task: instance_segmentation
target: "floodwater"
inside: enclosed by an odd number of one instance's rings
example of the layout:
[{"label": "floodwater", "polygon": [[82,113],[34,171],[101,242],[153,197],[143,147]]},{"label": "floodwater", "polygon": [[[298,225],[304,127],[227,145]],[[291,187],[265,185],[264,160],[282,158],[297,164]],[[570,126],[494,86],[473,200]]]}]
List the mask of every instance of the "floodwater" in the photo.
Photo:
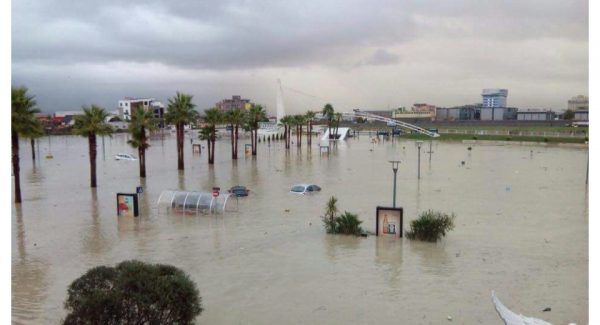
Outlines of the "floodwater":
[{"label": "floodwater", "polygon": [[[12,207],[12,322],[32,325],[59,323],[66,315],[63,305],[69,283],[96,265],[113,265],[128,259],[171,264],[183,269],[197,283],[205,310],[197,319],[198,324],[323,324],[370,323],[445,324],[449,315],[456,324],[502,324],[490,299],[492,289],[511,310],[557,324],[588,323],[588,193],[585,185],[587,149],[533,146],[472,146],[459,143],[433,143],[430,160],[428,142],[421,149],[421,179],[417,181],[417,149],[413,141],[370,143],[368,135],[346,140],[328,155],[320,156],[316,137],[312,148],[283,150],[283,142],[259,144],[258,159],[243,155],[245,139],[240,142],[240,160],[232,163],[229,138],[217,142],[215,166],[207,166],[206,152],[193,156],[190,143],[186,138],[185,173],[177,172],[175,136],[153,140],[147,154],[147,180],[139,182],[137,162],[114,161],[115,153],[135,153],[127,144],[127,135],[117,135],[98,142],[98,189],[90,190],[87,139],[67,135],[41,139],[38,160],[33,165],[28,142],[21,142],[21,175],[23,204]],[[404,207],[405,227],[421,211],[431,209],[456,213],[456,227],[438,244],[370,236],[366,238],[325,234],[320,218],[327,199],[334,194],[339,200],[338,209],[358,213],[366,230],[375,231],[375,207],[392,205],[393,174],[389,159],[399,159],[397,205]],[[219,215],[169,215],[155,204],[164,189],[210,190],[214,185],[223,188],[238,184],[246,185],[252,193],[236,202],[238,211]],[[141,217],[116,217],[116,192],[133,192],[139,184],[145,188],[140,197]],[[289,193],[291,184],[311,181],[323,187],[322,192],[308,197]],[[51,152],[55,159],[43,158]]]}]

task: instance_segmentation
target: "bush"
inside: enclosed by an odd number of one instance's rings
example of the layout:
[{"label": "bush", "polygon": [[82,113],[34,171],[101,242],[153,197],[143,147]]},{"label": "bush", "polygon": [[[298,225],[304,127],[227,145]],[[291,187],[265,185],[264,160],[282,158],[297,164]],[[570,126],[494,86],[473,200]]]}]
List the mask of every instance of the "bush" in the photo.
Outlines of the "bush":
[{"label": "bush", "polygon": [[63,324],[131,324],[135,323],[146,324],[191,324],[194,318],[202,312],[201,299],[195,285],[184,272],[174,266],[158,264],[148,264],[138,261],[123,261],[115,267],[100,266],[90,269],[82,276],[71,283],[68,289],[68,296],[64,306],[69,312]]},{"label": "bush", "polygon": [[328,201],[325,208],[325,212],[322,218],[326,232],[332,234],[349,234],[360,235],[362,232],[360,225],[363,222],[359,220],[357,215],[346,211],[338,217],[337,215],[338,211],[337,204],[337,198],[333,196]]},{"label": "bush", "polygon": [[359,220],[357,215],[346,211],[343,214],[335,218],[335,226],[334,233],[360,235],[362,231],[360,224],[363,222]]},{"label": "bush", "polygon": [[446,233],[454,228],[454,223],[455,215],[453,214],[450,216],[444,213],[428,210],[428,211],[421,213],[419,217],[415,220],[411,221],[410,228],[406,233],[407,238],[412,239],[416,239],[425,241],[436,242],[446,235]]}]

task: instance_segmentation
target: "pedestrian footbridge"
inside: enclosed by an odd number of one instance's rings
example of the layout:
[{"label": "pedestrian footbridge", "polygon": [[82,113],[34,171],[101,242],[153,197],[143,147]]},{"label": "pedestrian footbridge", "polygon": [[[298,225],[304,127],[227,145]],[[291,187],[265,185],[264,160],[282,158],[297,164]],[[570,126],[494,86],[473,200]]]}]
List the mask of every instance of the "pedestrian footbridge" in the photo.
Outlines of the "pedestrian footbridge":
[{"label": "pedestrian footbridge", "polygon": [[[355,110],[352,112],[342,112],[341,114],[345,117],[351,117],[353,118],[360,117],[367,120],[374,120],[384,122],[391,126],[395,126],[422,134],[432,137],[439,137],[439,134],[425,129],[418,126],[401,121],[369,113],[363,112],[359,110]],[[344,128],[340,127],[337,131],[338,136],[337,140],[344,140],[347,136],[351,128]],[[321,139],[323,141],[329,140],[329,129],[326,129]],[[333,130],[332,134],[336,133]]]}]

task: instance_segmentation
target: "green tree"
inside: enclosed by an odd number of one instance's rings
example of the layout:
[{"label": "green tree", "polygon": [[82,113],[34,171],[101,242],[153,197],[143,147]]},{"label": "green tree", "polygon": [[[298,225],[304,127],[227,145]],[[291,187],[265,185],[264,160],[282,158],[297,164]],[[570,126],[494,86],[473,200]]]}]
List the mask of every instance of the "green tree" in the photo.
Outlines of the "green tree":
[{"label": "green tree", "polygon": [[207,140],[208,144],[208,163],[212,165],[214,162],[215,149],[216,133],[216,126],[224,122],[224,118],[223,114],[221,110],[217,108],[212,108],[205,111],[204,116],[204,121],[206,125],[203,129],[201,135],[201,139]]},{"label": "green tree", "polygon": [[302,129],[305,122],[305,116],[303,115],[294,115],[293,118],[293,123],[296,129],[296,139],[297,147],[301,147],[302,133]]},{"label": "green tree", "polygon": [[322,115],[327,119],[328,123],[329,135],[329,139],[331,139],[332,138],[331,129],[333,125],[334,116],[335,112],[333,107],[331,104],[327,103],[324,107],[322,111]]},{"label": "green tree", "polygon": [[36,106],[35,96],[27,94],[27,87],[11,87],[11,126],[12,158],[12,164],[14,177],[15,191],[15,203],[21,203],[20,173],[19,150],[19,136],[29,137],[36,133],[41,127],[40,123],[34,116],[39,110]]},{"label": "green tree", "polygon": [[291,127],[293,123],[293,117],[289,115],[285,115],[279,120],[279,124],[283,126],[284,126],[284,134],[283,134],[285,142],[285,149],[289,149],[290,147],[290,135]]},{"label": "green tree", "polygon": [[575,116],[575,112],[572,110],[568,109],[564,112],[563,117],[563,119],[566,120],[572,120]]},{"label": "green tree", "polygon": [[138,150],[140,177],[145,178],[146,176],[146,162],[145,155],[146,149],[150,146],[147,141],[146,133],[155,130],[157,121],[154,118],[152,112],[141,108],[133,111],[129,125],[128,131],[131,133],[132,137],[128,142],[133,148],[137,148]]},{"label": "green tree", "polygon": [[247,120],[247,124],[251,132],[252,155],[256,157],[257,149],[257,141],[258,135],[257,137],[259,126],[259,122],[264,122],[262,121],[268,120],[266,115],[266,111],[264,109],[261,105],[254,105],[249,109]]},{"label": "green tree", "polygon": [[313,124],[312,124],[316,115],[316,113],[310,110],[305,114],[305,118],[307,125],[307,145],[310,146],[312,145],[312,128]]},{"label": "green tree", "polygon": [[336,225],[335,221],[337,213],[338,213],[337,203],[338,201],[336,197],[332,196],[331,196],[329,200],[327,201],[325,209],[325,213],[323,217],[323,220],[326,230],[327,233],[335,233],[336,231],[335,225]]},{"label": "green tree", "polygon": [[335,129],[335,133],[334,138],[337,139],[338,139],[338,133],[340,122],[342,118],[343,114],[338,112],[334,114],[335,122],[334,121]]},{"label": "green tree", "polygon": [[36,125],[23,134],[23,136],[30,139],[30,143],[32,152],[32,159],[35,163],[35,139],[42,137],[45,133],[44,129],[41,123],[36,119]]},{"label": "green tree", "polygon": [[100,266],[91,269],[70,284],[68,288],[68,295],[64,305],[69,312],[62,324],[106,324],[110,325],[125,324],[192,324],[195,317],[203,311],[199,292],[194,282],[181,270],[171,265],[155,264],[149,264],[133,260],[119,263],[116,267]]},{"label": "green tree", "polygon": [[238,158],[238,143],[239,135],[238,131],[239,127],[245,123],[247,115],[246,111],[239,109],[233,109],[226,113],[225,118],[226,122],[230,125],[232,153],[232,159],[234,160]]},{"label": "green tree", "polygon": [[195,109],[195,104],[192,103],[193,96],[185,93],[176,92],[176,95],[168,100],[167,112],[165,114],[165,119],[167,123],[174,124],[176,128],[178,163],[178,170],[184,170],[184,151],[183,147],[184,143],[184,129],[185,125],[190,124],[198,118],[198,113]]},{"label": "green tree", "polygon": [[103,108],[92,104],[90,107],[83,106],[83,115],[74,115],[75,123],[73,127],[73,132],[78,135],[88,138],[89,151],[90,167],[91,187],[96,189],[96,160],[97,152],[96,135],[110,135],[113,130],[109,124],[105,122],[108,114]]}]

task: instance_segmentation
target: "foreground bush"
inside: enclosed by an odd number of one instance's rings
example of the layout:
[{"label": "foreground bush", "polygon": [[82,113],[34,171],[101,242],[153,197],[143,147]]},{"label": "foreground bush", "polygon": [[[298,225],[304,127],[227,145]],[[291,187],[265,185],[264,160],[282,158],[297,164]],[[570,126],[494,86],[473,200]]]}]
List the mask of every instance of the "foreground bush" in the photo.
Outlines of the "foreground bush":
[{"label": "foreground bush", "polygon": [[362,232],[360,225],[363,222],[359,220],[357,215],[346,211],[337,217],[338,210],[337,205],[337,198],[333,196],[328,201],[325,208],[325,212],[322,218],[326,232],[332,234],[349,234],[360,235]]},{"label": "foreground bush", "polygon": [[346,211],[343,214],[335,218],[335,233],[347,234],[360,235],[362,231],[360,224],[363,222],[359,220],[357,215]]},{"label": "foreground bush", "polygon": [[436,242],[446,235],[446,233],[454,228],[454,222],[455,216],[454,214],[450,215],[431,210],[421,213],[419,217],[410,223],[410,229],[406,233],[407,238],[411,239],[415,239],[432,242]]},{"label": "foreground bush", "polygon": [[122,262],[115,267],[99,266],[89,270],[69,286],[65,308],[70,311],[63,324],[191,324],[194,318],[202,312],[201,299],[195,285],[184,272],[174,266],[157,264],[149,264],[134,260]]}]

